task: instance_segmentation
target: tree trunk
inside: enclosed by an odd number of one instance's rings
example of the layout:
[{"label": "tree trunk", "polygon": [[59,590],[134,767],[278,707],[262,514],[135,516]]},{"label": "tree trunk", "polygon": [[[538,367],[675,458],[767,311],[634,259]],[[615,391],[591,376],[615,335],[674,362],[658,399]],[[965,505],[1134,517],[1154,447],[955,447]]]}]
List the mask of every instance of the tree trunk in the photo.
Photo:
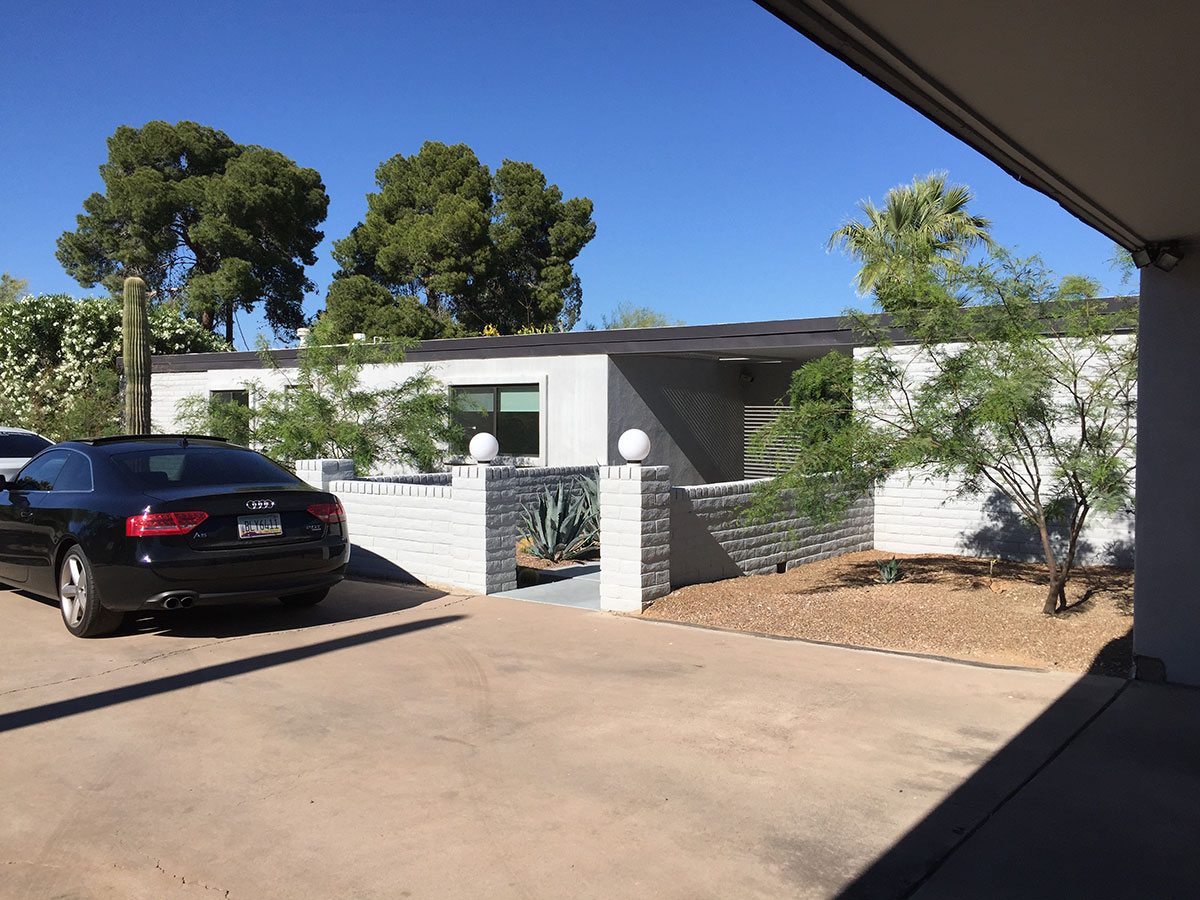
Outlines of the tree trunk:
[{"label": "tree trunk", "polygon": [[1060,569],[1055,558],[1053,547],[1050,537],[1048,524],[1039,509],[1038,527],[1045,560],[1050,578],[1048,593],[1043,608],[1043,614],[1048,615],[1054,615],[1059,607],[1059,601],[1065,608],[1065,586],[1067,570],[1065,565]]},{"label": "tree trunk", "polygon": [[199,321],[202,326],[209,331],[215,330],[214,325],[214,318],[212,312],[208,310],[203,310],[200,315]]},{"label": "tree trunk", "polygon": [[226,339],[229,344],[233,345],[234,319],[234,305],[232,299],[227,303],[226,328]]},{"label": "tree trunk", "polygon": [[1065,579],[1061,578],[1056,575],[1052,575],[1048,592],[1043,608],[1044,615],[1053,615],[1061,609],[1065,609],[1066,605],[1065,590]]}]

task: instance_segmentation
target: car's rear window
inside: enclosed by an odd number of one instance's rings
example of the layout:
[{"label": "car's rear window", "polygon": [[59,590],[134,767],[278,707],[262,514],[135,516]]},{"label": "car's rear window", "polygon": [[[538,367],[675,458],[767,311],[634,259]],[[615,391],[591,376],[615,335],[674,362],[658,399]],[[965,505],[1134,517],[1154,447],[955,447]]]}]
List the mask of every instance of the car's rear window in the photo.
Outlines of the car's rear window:
[{"label": "car's rear window", "polygon": [[121,471],[132,477],[135,483],[144,488],[171,486],[202,486],[236,484],[294,484],[300,479],[253,451],[222,447],[165,445],[112,454],[111,458]]},{"label": "car's rear window", "polygon": [[30,458],[52,444],[51,442],[35,434],[0,432],[0,458]]}]

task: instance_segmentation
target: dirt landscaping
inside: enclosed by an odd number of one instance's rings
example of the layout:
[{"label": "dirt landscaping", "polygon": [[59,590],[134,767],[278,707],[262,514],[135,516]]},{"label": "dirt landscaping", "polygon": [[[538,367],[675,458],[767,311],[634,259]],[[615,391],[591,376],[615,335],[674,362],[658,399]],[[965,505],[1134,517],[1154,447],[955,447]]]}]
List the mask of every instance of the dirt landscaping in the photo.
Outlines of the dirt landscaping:
[{"label": "dirt landscaping", "polygon": [[[642,615],[651,618],[860,646],[939,655],[981,662],[1124,676],[1131,668],[1133,571],[1110,566],[1077,568],[1067,588],[1068,610],[1050,618],[1040,612],[1047,591],[1044,565],[940,555],[907,555],[868,550],[796,567],[786,573],[744,577],[682,588],[654,602]],[[900,580],[891,584],[878,583],[879,563],[894,557],[900,562]]]}]

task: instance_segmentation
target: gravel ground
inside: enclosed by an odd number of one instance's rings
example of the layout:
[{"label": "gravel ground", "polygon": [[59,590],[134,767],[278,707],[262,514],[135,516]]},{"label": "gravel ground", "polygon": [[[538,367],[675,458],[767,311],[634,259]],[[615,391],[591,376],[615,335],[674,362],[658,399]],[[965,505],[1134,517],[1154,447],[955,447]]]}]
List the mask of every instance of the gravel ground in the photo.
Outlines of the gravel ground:
[{"label": "gravel ground", "polygon": [[[906,555],[867,550],[800,566],[782,574],[749,576],[682,588],[654,602],[642,615],[652,618],[861,646],[934,654],[974,661],[1124,676],[1131,670],[1133,570],[1113,567],[1076,568],[1067,587],[1068,610],[1050,618],[1040,613],[1046,592],[1045,566],[998,560],[989,572],[989,560],[943,555]],[[877,583],[878,562],[894,557],[900,561],[901,580],[893,584]]]}]

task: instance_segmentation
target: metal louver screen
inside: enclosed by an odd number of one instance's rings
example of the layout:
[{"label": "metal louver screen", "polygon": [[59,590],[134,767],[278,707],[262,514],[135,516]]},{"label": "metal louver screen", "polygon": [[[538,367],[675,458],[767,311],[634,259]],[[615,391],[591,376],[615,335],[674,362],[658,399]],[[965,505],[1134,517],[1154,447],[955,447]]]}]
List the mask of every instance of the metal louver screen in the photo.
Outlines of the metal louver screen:
[{"label": "metal louver screen", "polygon": [[759,430],[774,423],[784,408],[776,405],[762,406],[748,406],[744,407],[744,478],[770,477],[789,467],[796,459],[797,451],[781,443],[770,444],[762,456],[755,455],[751,449],[753,437]]}]

